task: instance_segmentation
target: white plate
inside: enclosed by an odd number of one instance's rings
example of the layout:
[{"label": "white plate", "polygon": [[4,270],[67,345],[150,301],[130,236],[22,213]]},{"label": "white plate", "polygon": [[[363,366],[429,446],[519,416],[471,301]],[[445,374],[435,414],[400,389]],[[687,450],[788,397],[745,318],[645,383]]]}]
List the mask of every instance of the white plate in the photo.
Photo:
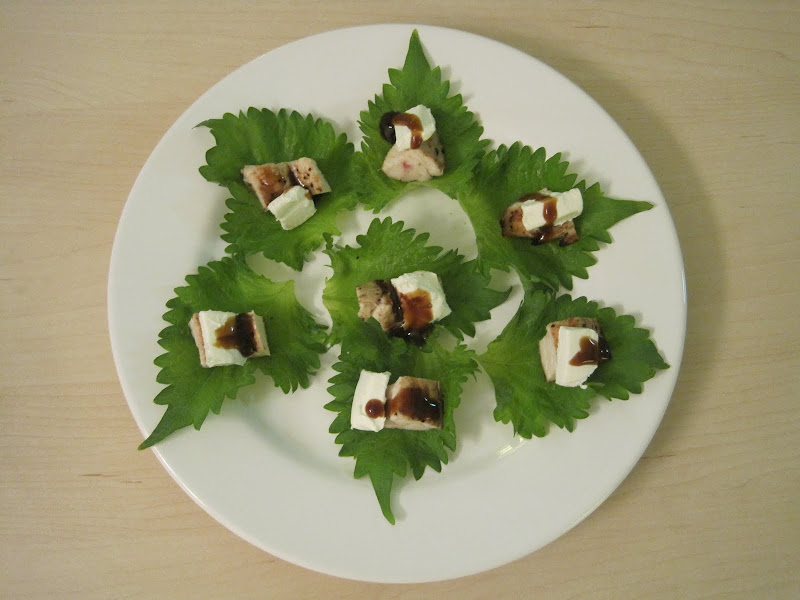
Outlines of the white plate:
[{"label": "white plate", "polygon": [[[423,26],[418,29],[426,51],[481,120],[487,136],[499,144],[520,141],[563,153],[589,182],[600,181],[609,195],[652,201],[655,207],[612,228],[615,243],[602,249],[587,281],[579,281],[575,291],[636,316],[640,325],[649,329],[671,368],[646,383],[644,393],[626,402],[598,400],[589,419],[579,422],[573,434],[554,428],[546,438],[527,441],[514,438],[511,427],[493,422],[491,386],[483,375],[468,390],[456,415],[460,448],[442,474],[427,472],[421,481],[398,482],[393,500],[398,525],[385,523],[368,481],[352,479],[353,459],[341,458],[327,429],[334,414],[322,409],[334,353],[327,354],[311,388],[286,397],[267,383],[242,392],[240,400],[226,402],[221,415],[210,415],[200,432],[185,428],[154,448],[168,472],[201,507],[232,531],[268,552],[299,565],[346,578],[385,582],[417,582],[459,577],[498,566],[532,552],[571,529],[612,493],[644,452],[661,419],[676,380],[685,331],[685,295],[682,262],[676,234],[665,202],[645,162],[625,134],[591,98],[551,68],[506,45],[462,31]],[[294,109],[330,119],[359,147],[358,115],[387,79],[387,68],[402,66],[412,28],[406,25],[377,25],[329,32],[293,42],[246,64],[209,90],[179,118],[156,147],[136,181],[121,217],[111,260],[108,297],[111,340],[120,381],[134,417],[145,436],[152,431],[165,409],[151,402],[160,389],[153,360],[161,351],[157,343],[165,303],[196,267],[225,254],[218,227],[224,215],[225,190],[204,181],[197,171],[214,139],[196,123],[253,106]],[[432,192],[420,192],[387,212],[432,235],[432,242],[475,255],[474,237],[457,203]],[[300,300],[321,320],[329,319],[319,297],[328,268],[320,257],[298,274],[263,260],[253,263],[275,279],[296,278]],[[503,326],[520,300],[519,288],[479,332],[474,345],[480,351]],[[361,212],[343,220],[347,242],[364,229],[371,216]]]}]

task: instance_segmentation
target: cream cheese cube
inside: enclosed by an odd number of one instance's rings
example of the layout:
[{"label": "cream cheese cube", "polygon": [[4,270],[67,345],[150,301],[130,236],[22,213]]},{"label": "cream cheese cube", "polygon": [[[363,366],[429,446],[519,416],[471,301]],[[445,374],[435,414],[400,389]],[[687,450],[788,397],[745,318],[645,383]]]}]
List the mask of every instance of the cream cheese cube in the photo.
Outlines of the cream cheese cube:
[{"label": "cream cheese cube", "polygon": [[291,230],[298,226],[310,218],[317,211],[310,192],[301,186],[293,186],[287,190],[277,198],[270,202],[267,208],[276,218],[284,230]]},{"label": "cream cheese cube", "polygon": [[429,294],[432,308],[433,321],[441,320],[452,312],[446,300],[439,276],[435,273],[426,271],[417,271],[402,275],[396,278],[390,279],[399,295],[410,294],[418,290],[426,291]]},{"label": "cream cheese cube", "polygon": [[573,219],[581,214],[583,210],[583,201],[581,191],[577,187],[564,192],[551,192],[551,195],[557,198],[557,205],[558,215],[553,225],[559,225],[565,222]]},{"label": "cream cheese cube", "polygon": [[525,229],[532,231],[547,225],[560,225],[580,215],[583,210],[583,203],[581,191],[576,188],[563,192],[550,192],[547,188],[538,192],[556,198],[556,218],[552,223],[548,223],[544,215],[544,211],[546,203],[540,200],[529,200],[519,203],[522,209],[522,222]]},{"label": "cream cheese cube", "polygon": [[[425,105],[418,105],[405,111],[405,113],[414,115],[419,118],[422,129],[422,142],[428,140],[436,130],[435,120],[430,110]],[[395,138],[395,147],[399,150],[411,149],[412,132],[409,126],[394,124]]]},{"label": "cream cheese cube", "polygon": [[362,370],[355,389],[351,412],[351,428],[368,431],[379,431],[384,428],[386,419],[385,414],[386,392],[390,376],[389,372],[378,373]]},{"label": "cream cheese cube", "polygon": [[587,336],[595,345],[599,345],[599,334],[591,328],[560,326],[558,336],[555,383],[560,386],[571,387],[581,386],[597,367],[597,363],[578,365],[569,364],[575,356],[581,354],[581,340]]}]

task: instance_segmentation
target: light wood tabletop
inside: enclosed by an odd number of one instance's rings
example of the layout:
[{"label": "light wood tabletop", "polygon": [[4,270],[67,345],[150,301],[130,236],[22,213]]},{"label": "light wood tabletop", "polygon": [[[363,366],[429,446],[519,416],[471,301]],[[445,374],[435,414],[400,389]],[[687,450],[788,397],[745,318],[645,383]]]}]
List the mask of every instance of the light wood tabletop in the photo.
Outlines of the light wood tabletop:
[{"label": "light wood tabletop", "polygon": [[[2,361],[0,427],[0,598],[392,598],[799,598],[800,594],[800,415],[800,320],[793,316],[800,301],[800,215],[794,195],[800,187],[800,8],[796,2],[444,2],[397,4],[343,0],[339,2],[32,2],[7,0],[0,5],[0,225],[3,239],[0,266]],[[237,66],[286,43],[329,29],[388,22],[440,25],[479,34],[518,48],[558,70],[595,98],[633,140],[656,177],[672,213],[684,256],[688,296],[688,327],[681,374],[662,423],[640,462],[608,500],[574,529],[531,555],[484,573],[430,584],[387,585],[357,582],[316,573],[274,557],[236,536],[203,511],[171,478],[152,452],[135,450],[142,438],[122,393],[109,343],[106,298],[110,253],[120,215],[137,174],[164,132],[193,101]]]}]

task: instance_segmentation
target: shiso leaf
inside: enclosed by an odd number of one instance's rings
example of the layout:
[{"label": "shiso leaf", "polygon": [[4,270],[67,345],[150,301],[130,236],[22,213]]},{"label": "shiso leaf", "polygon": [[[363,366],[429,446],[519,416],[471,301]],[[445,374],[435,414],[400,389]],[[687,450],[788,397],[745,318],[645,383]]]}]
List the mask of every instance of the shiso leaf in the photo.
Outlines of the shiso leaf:
[{"label": "shiso leaf", "polygon": [[[511,423],[515,433],[525,438],[547,435],[550,422],[572,432],[576,419],[587,418],[593,398],[598,395],[611,399],[627,399],[630,393],[641,393],[643,383],[654,376],[658,370],[668,368],[646,330],[636,327],[634,317],[616,314],[614,310],[583,298],[572,299],[567,295],[556,297],[553,292],[541,287],[527,290],[520,308],[501,334],[488,347],[477,359],[494,384],[496,400],[495,420],[505,423]],[[563,387],[546,381],[540,358],[539,341],[545,334],[546,325],[572,316],[578,316],[598,319],[612,353],[612,359],[601,364],[589,378],[584,389]]]},{"label": "shiso leaf", "polygon": [[376,218],[371,223],[367,232],[355,238],[359,246],[337,246],[329,237],[325,252],[330,256],[333,275],[327,280],[322,299],[332,318],[331,342],[336,343],[348,338],[357,340],[361,333],[361,320],[358,316],[359,307],[356,292],[356,286],[377,279],[389,279],[412,271],[425,270],[437,273],[440,277],[447,302],[453,312],[436,324],[460,339],[465,335],[473,336],[475,332],[474,323],[490,318],[490,310],[503,302],[509,291],[500,292],[488,288],[489,274],[480,269],[477,261],[467,261],[455,251],[443,252],[441,247],[428,245],[429,234],[419,234],[413,229],[405,229],[402,221],[395,222],[388,218],[381,220]]},{"label": "shiso leaf", "polygon": [[[405,193],[419,186],[428,186],[436,188],[452,197],[471,178],[474,167],[489,141],[481,139],[483,128],[477,121],[474,114],[468,111],[460,94],[450,95],[450,82],[442,79],[441,67],[432,67],[426,57],[417,30],[411,34],[407,55],[402,69],[389,69],[389,83],[384,84],[381,93],[368,103],[367,111],[361,111],[359,125],[363,134],[362,153],[357,155],[357,168],[360,182],[360,199],[364,205],[376,212]],[[445,150],[446,165],[444,174],[425,182],[401,182],[386,177],[381,171],[382,162],[392,145],[381,136],[380,121],[385,112],[403,112],[420,104],[428,106],[436,121],[437,132]]]},{"label": "shiso leaf", "polygon": [[[166,412],[157,426],[139,448],[144,449],[159,442],[178,429],[191,425],[199,430],[209,412],[219,413],[225,398],[235,398],[239,389],[254,382],[256,371],[270,376],[275,385],[285,393],[309,385],[309,378],[320,366],[319,355],[326,351],[324,328],[296,301],[293,281],[275,283],[251,270],[243,261],[227,257],[199,268],[197,274],[186,276],[187,286],[176,288],[174,297],[168,301],[164,319],[169,325],[160,332],[159,344],[167,351],[153,361],[161,368],[156,381],[167,385],[155,398],[154,403],[167,406]],[[220,310],[239,313],[252,310],[264,319],[270,352],[269,356],[251,358],[242,366],[235,365],[203,368],[188,324],[193,313],[203,310]]]},{"label": "shiso leaf", "polygon": [[[324,234],[339,235],[336,219],[339,213],[354,208],[357,200],[353,184],[353,162],[354,148],[343,133],[337,134],[332,124],[327,121],[284,109],[277,112],[252,107],[236,115],[227,113],[220,118],[207,120],[199,125],[209,128],[217,143],[206,154],[206,164],[199,169],[204,178],[227,188],[231,195],[226,204],[230,210],[221,226],[224,232],[221,238],[229,244],[225,251],[232,255],[260,254],[299,270],[312,252],[322,245]],[[244,166],[290,161],[302,157],[314,159],[330,184],[333,191],[315,197],[317,212],[306,222],[291,231],[283,230],[272,214],[264,211],[255,194],[243,181],[241,170]]]},{"label": "shiso leaf", "polygon": [[[333,368],[337,373],[329,380],[328,392],[334,397],[324,408],[337,413],[329,429],[330,433],[336,434],[335,443],[341,445],[339,456],[355,458],[354,478],[369,477],[384,516],[392,525],[396,522],[391,506],[392,485],[395,477],[404,478],[410,470],[415,479],[420,480],[427,467],[439,472],[449,460],[448,452],[456,449],[456,433],[453,415],[460,402],[463,385],[477,368],[473,353],[461,344],[449,351],[435,335],[423,349],[409,345],[399,339],[387,337],[375,321],[361,324],[364,341],[356,342],[349,340],[342,344],[340,358]],[[385,429],[378,432],[355,430],[350,427],[350,415],[354,391],[362,370],[391,373],[390,384],[403,375],[439,380],[444,402],[443,429],[416,431]],[[365,351],[365,341],[371,343],[370,351]]]},{"label": "shiso leaf", "polygon": [[[569,166],[559,153],[547,158],[544,148],[534,150],[517,142],[510,147],[502,146],[483,157],[477,167],[474,178],[459,190],[457,197],[475,229],[479,258],[485,266],[505,271],[514,268],[518,273],[524,285],[540,282],[556,290],[561,286],[572,290],[572,277],[588,279],[588,268],[597,262],[594,253],[600,248],[599,242],[608,243],[612,241],[608,229],[621,220],[652,207],[648,202],[614,199],[606,197],[597,183],[587,187],[585,181],[576,182],[577,176],[568,172]],[[561,247],[557,241],[536,246],[526,239],[504,237],[499,223],[507,207],[522,196],[545,188],[559,192],[568,190],[574,187],[579,188],[583,194],[584,210],[574,221],[580,239],[574,244]]]}]

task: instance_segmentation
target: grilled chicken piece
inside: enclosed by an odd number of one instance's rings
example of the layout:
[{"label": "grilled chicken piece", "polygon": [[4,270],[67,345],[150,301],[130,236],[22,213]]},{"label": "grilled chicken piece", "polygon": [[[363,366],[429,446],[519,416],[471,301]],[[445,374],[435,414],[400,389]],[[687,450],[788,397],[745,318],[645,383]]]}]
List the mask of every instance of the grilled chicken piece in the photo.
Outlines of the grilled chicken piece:
[{"label": "grilled chicken piece", "polygon": [[254,191],[265,210],[271,202],[295,185],[300,185],[314,195],[330,192],[331,188],[324,175],[318,167],[314,159],[303,157],[287,163],[270,163],[259,165],[247,165],[242,170],[243,179]]},{"label": "grilled chicken piece", "polygon": [[420,378],[401,376],[396,382],[387,388],[386,395],[386,415],[385,428],[391,428],[413,430],[442,429],[443,424],[443,399],[438,381]]},{"label": "grilled chicken piece", "polygon": [[547,382],[555,381],[556,377],[557,354],[558,342],[558,333],[561,326],[587,328],[596,331],[602,337],[599,322],[595,319],[579,317],[570,317],[570,318],[555,322],[549,323],[546,327],[546,333],[539,343],[539,347],[542,364]]},{"label": "grilled chicken piece", "polygon": [[436,176],[440,176],[444,173],[445,161],[444,151],[437,134],[435,132],[429,139],[423,142],[419,148],[399,150],[394,146],[388,151],[382,166],[382,171],[390,178],[405,182],[414,181],[427,181]]},{"label": "grilled chicken piece", "polygon": [[247,165],[242,170],[244,181],[252,188],[265,210],[271,201],[278,197],[293,185],[292,178],[288,164],[284,163],[270,163],[261,165]]},{"label": "grilled chicken piece", "polygon": [[315,160],[307,157],[303,157],[288,163],[291,174],[298,184],[310,191],[311,195],[315,195],[330,192],[331,188],[324,175],[318,167]]},{"label": "grilled chicken piece", "polygon": [[206,356],[202,330],[199,318],[199,313],[194,313],[191,318],[189,324],[190,330],[193,336],[194,341],[198,349],[200,358],[201,366],[206,367],[208,366]]},{"label": "grilled chicken piece", "polygon": [[572,219],[560,225],[545,226],[532,230],[527,230],[523,224],[522,202],[515,202],[508,207],[501,220],[502,234],[506,237],[530,238],[535,246],[559,239],[560,246],[565,246],[576,242],[579,238]]},{"label": "grilled chicken piece", "polygon": [[386,280],[374,280],[356,287],[357,297],[360,306],[358,316],[363,320],[367,322],[371,316],[379,323],[384,331],[390,331],[402,326],[403,320],[400,304],[393,286]]}]

